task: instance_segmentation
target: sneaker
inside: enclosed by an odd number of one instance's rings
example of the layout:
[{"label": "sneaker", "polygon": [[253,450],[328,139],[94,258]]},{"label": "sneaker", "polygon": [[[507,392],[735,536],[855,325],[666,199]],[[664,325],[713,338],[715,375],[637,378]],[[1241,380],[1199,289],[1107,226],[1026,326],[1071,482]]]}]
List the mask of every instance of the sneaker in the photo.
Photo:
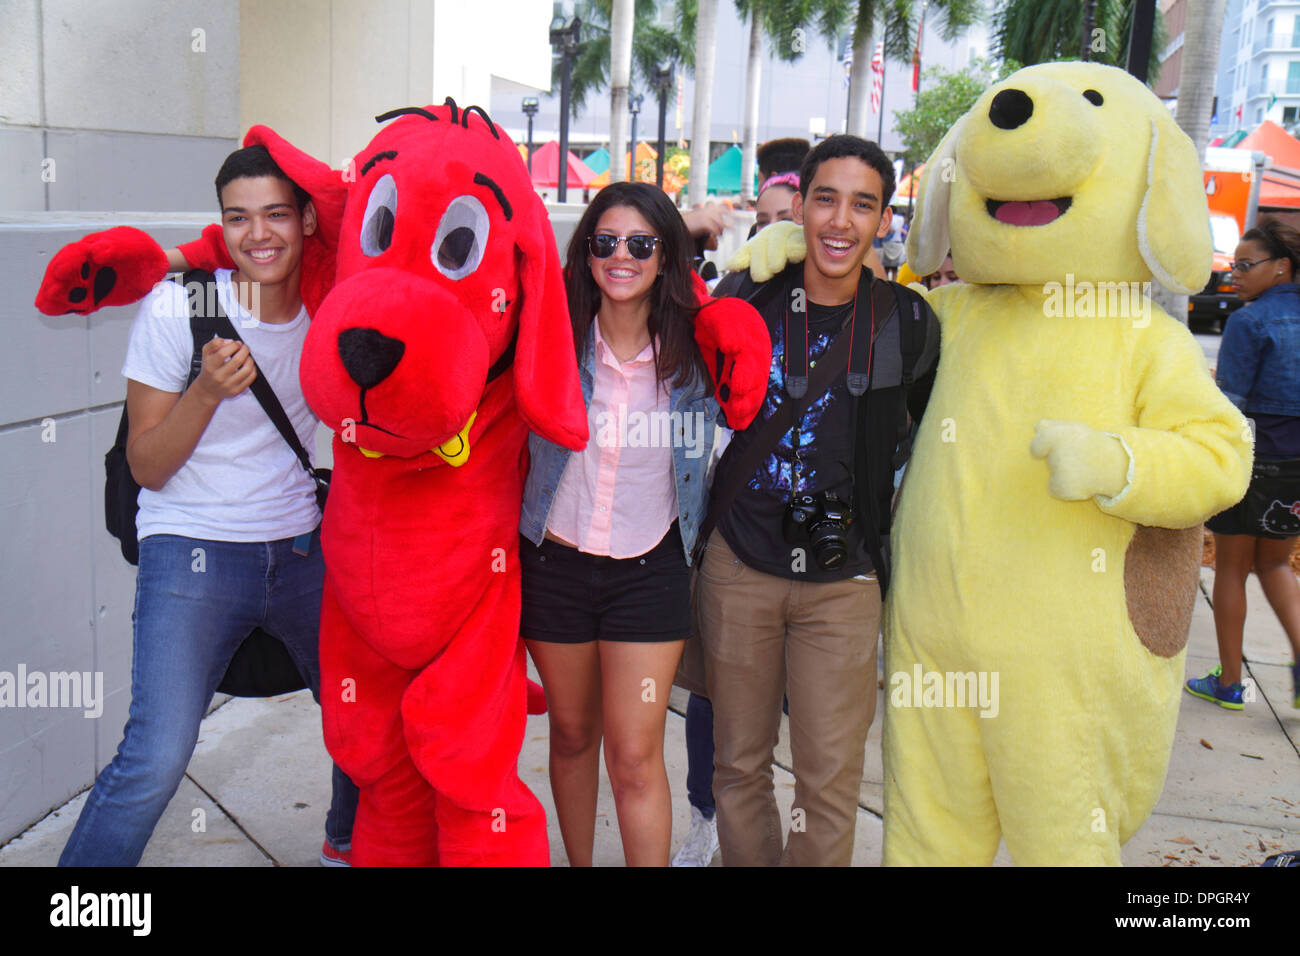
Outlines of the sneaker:
[{"label": "sneaker", "polygon": [[1218,679],[1221,674],[1221,666],[1217,665],[1206,677],[1188,680],[1185,685],[1187,692],[1199,698],[1212,701],[1227,709],[1239,711],[1244,710],[1243,697],[1243,684],[1235,683],[1228,687],[1223,686]]},{"label": "sneaker", "polygon": [[691,826],[687,836],[671,863],[671,867],[708,867],[719,848],[716,819],[704,817],[700,810],[691,805]]},{"label": "sneaker", "polygon": [[330,845],[327,839],[322,846],[319,859],[321,865],[327,867],[351,867],[350,844],[341,848],[336,848]]}]

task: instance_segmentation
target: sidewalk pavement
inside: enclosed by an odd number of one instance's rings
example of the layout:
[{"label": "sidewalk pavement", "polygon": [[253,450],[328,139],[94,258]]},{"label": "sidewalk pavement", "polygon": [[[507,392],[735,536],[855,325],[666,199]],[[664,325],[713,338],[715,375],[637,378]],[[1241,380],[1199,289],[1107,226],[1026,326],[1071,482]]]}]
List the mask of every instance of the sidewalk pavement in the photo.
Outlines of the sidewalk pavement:
[{"label": "sidewalk pavement", "polygon": [[[1291,707],[1290,652],[1284,635],[1253,575],[1248,582],[1249,609],[1245,642],[1246,672],[1256,683],[1256,699],[1239,714],[1183,694],[1174,749],[1164,790],[1153,815],[1122,851],[1126,866],[1256,866],[1269,854],[1300,848],[1300,711]],[[317,866],[329,793],[330,763],[321,740],[318,711],[306,691],[271,700],[219,699],[205,721],[184,781],[161,819],[141,863],[148,866]],[[860,793],[854,865],[880,864],[883,796],[880,739],[883,693],[871,730]],[[0,866],[53,866],[87,797],[85,791],[0,848]],[[529,717],[519,774],[547,807],[552,865],[567,865],[547,778],[548,726],[545,715]],[[689,828],[690,813],[685,790],[684,691],[673,688],[664,749],[672,792],[674,852]],[[1202,589],[1193,618],[1187,660],[1187,677],[1204,676],[1217,662],[1217,647],[1209,602],[1213,571],[1202,569]],[[594,854],[595,865],[618,866],[624,862],[611,790],[602,770]],[[786,717],[783,721],[774,770],[777,802],[788,819],[794,795]],[[995,862],[1011,865],[1004,844]]]}]

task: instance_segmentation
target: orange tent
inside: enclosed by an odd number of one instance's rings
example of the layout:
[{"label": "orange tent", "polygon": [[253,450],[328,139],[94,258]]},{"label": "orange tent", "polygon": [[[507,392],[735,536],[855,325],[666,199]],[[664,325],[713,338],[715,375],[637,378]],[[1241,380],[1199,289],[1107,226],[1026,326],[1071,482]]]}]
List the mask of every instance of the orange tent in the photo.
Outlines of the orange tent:
[{"label": "orange tent", "polygon": [[[647,143],[643,141],[637,143],[636,157],[637,177],[638,181],[645,181],[642,172],[642,164],[648,160],[651,165],[651,174],[648,181],[654,182],[654,164],[657,159],[658,153]],[[610,173],[608,168],[596,176],[591,185],[598,188],[608,185],[610,181]],[[625,171],[626,169],[626,156],[625,161]]]},{"label": "orange tent", "polygon": [[[1248,151],[1258,150],[1270,157],[1274,166],[1290,170],[1300,170],[1300,141],[1286,132],[1282,127],[1271,121],[1264,121],[1233,148]],[[1266,170],[1260,184],[1259,203],[1261,208],[1279,207],[1290,208],[1300,208],[1300,179]]]}]

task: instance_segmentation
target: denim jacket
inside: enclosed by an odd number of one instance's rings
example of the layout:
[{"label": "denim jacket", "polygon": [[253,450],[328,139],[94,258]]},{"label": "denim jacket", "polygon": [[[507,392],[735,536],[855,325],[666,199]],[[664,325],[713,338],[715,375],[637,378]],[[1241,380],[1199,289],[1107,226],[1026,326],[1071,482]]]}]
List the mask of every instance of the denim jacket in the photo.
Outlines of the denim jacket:
[{"label": "denim jacket", "polygon": [[[711,392],[711,385],[698,379],[688,388],[670,387],[670,411],[674,438],[672,456],[679,525],[688,566],[700,526],[706,517],[709,504],[708,472],[716,432],[715,425],[726,425],[720,409]],[[520,524],[521,533],[540,547],[557,489],[572,451],[529,432],[530,465],[525,487]],[[595,368],[595,335],[588,335],[584,358],[578,372],[585,404],[590,408]],[[594,430],[589,440],[597,440]],[[683,435],[683,424],[689,428]]]},{"label": "denim jacket", "polygon": [[1226,322],[1217,361],[1216,382],[1225,395],[1243,412],[1300,416],[1300,284],[1286,283],[1268,288],[1254,300],[1233,313]]}]

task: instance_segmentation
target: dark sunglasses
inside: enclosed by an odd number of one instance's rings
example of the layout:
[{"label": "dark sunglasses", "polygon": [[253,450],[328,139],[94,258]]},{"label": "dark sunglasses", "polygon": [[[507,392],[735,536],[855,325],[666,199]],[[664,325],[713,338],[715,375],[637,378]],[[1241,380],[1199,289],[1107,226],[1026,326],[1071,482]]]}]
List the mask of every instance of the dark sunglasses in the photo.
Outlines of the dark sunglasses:
[{"label": "dark sunglasses", "polygon": [[647,260],[653,255],[657,244],[662,241],[659,237],[646,235],[625,236],[617,236],[606,234],[597,234],[586,237],[591,255],[602,260],[615,254],[619,242],[625,243],[629,255],[636,260]]}]

